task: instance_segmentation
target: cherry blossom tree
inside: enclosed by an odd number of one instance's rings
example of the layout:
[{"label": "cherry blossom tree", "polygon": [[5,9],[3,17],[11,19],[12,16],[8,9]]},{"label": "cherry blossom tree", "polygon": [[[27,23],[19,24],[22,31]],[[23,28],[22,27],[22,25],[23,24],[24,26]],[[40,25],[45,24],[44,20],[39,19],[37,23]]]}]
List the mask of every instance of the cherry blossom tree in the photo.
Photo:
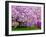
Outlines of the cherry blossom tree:
[{"label": "cherry blossom tree", "polygon": [[[41,26],[41,7],[29,6],[14,6],[14,5],[11,7],[12,9],[11,8],[12,12],[12,17],[13,23],[18,21],[21,22],[24,22],[23,26],[32,26],[34,24],[38,25],[36,26]],[[17,20],[17,21],[16,21],[16,20]]]}]

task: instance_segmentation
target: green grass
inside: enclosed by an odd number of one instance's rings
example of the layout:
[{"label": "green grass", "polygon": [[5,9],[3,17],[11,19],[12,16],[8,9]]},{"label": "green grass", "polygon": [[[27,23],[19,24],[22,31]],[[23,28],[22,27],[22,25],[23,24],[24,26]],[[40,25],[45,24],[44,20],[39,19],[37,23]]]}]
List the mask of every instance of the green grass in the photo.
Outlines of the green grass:
[{"label": "green grass", "polygon": [[41,29],[36,27],[37,26],[28,27],[30,26],[18,26],[15,28],[16,27],[12,27],[12,31],[20,31],[31,30],[36,30]]}]

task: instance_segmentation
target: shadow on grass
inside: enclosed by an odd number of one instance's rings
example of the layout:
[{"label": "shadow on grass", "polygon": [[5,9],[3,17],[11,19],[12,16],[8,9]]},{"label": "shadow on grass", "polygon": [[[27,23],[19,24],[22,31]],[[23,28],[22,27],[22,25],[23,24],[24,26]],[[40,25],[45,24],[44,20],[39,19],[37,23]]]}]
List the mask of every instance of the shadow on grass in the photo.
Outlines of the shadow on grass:
[{"label": "shadow on grass", "polygon": [[12,27],[12,31],[20,31],[31,30],[37,30],[42,28],[38,28],[34,26],[30,27],[31,26],[17,26],[16,29],[13,25]]}]

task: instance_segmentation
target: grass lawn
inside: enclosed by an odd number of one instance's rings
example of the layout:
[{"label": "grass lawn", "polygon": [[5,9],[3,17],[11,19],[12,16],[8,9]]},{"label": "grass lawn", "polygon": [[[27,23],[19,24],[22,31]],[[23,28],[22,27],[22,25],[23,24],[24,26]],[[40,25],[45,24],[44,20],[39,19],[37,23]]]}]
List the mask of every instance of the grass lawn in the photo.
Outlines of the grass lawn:
[{"label": "grass lawn", "polygon": [[37,28],[36,26],[28,27],[30,26],[17,26],[16,28],[12,26],[12,31],[20,31],[31,30],[37,30],[41,28]]}]

